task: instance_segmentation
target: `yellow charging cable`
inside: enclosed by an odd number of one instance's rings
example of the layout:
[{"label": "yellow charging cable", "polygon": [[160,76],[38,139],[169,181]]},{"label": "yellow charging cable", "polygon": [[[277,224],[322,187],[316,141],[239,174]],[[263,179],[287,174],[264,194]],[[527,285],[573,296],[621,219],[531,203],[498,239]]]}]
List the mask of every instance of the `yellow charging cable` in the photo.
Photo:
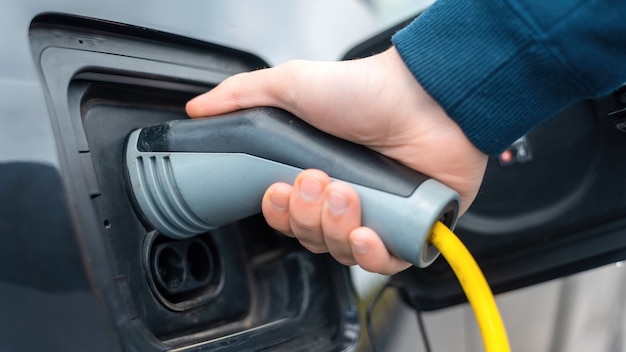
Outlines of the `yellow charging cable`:
[{"label": "yellow charging cable", "polygon": [[450,265],[459,281],[475,314],[483,339],[486,352],[509,352],[510,349],[506,332],[491,290],[487,283],[485,278],[476,262],[467,249],[454,233],[441,222],[437,222],[433,228],[430,237],[430,241],[441,253]]}]

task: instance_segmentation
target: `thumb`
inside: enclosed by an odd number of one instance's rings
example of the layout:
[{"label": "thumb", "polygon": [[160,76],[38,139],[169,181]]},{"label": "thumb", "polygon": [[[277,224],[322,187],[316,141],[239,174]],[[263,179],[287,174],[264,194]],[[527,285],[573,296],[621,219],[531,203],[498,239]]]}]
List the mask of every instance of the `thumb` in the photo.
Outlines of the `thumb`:
[{"label": "thumb", "polygon": [[282,76],[286,74],[278,67],[237,74],[228,78],[211,90],[190,100],[186,106],[186,112],[190,117],[195,118],[215,115],[258,106],[271,106],[285,108],[285,89]]}]

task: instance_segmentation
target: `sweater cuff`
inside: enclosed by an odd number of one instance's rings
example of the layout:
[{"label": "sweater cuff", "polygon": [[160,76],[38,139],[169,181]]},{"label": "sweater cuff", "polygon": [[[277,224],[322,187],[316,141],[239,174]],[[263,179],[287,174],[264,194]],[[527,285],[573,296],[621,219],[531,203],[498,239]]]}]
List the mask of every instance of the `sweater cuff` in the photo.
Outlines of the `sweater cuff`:
[{"label": "sweater cuff", "polygon": [[489,155],[499,154],[518,138],[544,120],[554,115],[573,102],[580,91],[559,62],[551,53],[545,42],[533,38],[533,33],[524,22],[504,1],[439,0],[413,22],[392,37],[392,41],[405,63],[420,84],[444,109],[447,113],[461,128],[472,143],[479,149]]}]

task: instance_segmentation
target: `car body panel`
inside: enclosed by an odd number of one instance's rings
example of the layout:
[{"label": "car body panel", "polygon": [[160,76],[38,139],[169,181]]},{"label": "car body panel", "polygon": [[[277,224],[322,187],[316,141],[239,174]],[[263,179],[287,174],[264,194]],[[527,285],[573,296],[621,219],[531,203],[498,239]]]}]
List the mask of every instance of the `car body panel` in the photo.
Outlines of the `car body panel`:
[{"label": "car body panel", "polygon": [[[386,14],[376,10],[378,1],[367,1],[295,3],[289,0],[209,2],[196,0],[185,3],[137,1],[78,2],[70,0],[3,1],[0,64],[0,203],[4,209],[0,219],[0,312],[5,328],[0,330],[0,348],[31,350],[122,350],[209,349],[196,330],[187,336],[156,336],[141,320],[144,306],[133,304],[133,282],[119,272],[121,265],[111,265],[111,252],[102,231],[101,208],[94,210],[93,200],[98,190],[94,186],[93,163],[85,169],[67,150],[83,151],[82,160],[87,160],[88,143],[69,131],[68,125],[54,116],[59,113],[58,97],[67,97],[72,84],[55,86],[53,71],[69,68],[58,52],[66,49],[55,47],[42,50],[33,45],[34,21],[45,17],[82,19],[89,22],[145,34],[142,38],[167,37],[200,45],[206,43],[256,58],[263,66],[273,66],[291,59],[333,60],[363,56],[375,51],[361,42],[373,37],[377,50],[386,47],[389,35],[399,28],[397,24],[415,15],[431,2],[417,2],[405,6],[405,12]],[[487,279],[495,278],[496,292],[503,292],[625,258],[625,248],[606,248],[624,237],[623,227],[613,208],[609,218],[595,217],[580,237],[567,238],[562,231],[576,228],[567,216],[582,219],[583,207],[570,214],[570,203],[553,228],[535,220],[530,228],[542,234],[525,247],[518,246],[519,236],[509,242],[502,227],[480,228],[486,223],[470,211],[465,223],[461,222],[458,232],[487,268]],[[432,310],[462,303],[464,298],[448,268],[442,263],[411,275],[414,269],[394,277],[407,302],[419,310]],[[612,121],[602,119],[620,105],[613,95],[591,103],[601,129],[617,147],[602,149],[605,162],[619,162],[624,144],[621,135],[612,129]],[[97,64],[131,70],[130,52],[144,47],[131,45],[116,59]],[[245,65],[209,79],[206,72],[195,72],[207,82],[206,88],[233,73],[259,67]],[[591,189],[611,192],[610,184],[620,180],[617,172],[606,177]],[[508,172],[524,165],[504,166],[492,158],[490,167]],[[345,333],[351,343],[359,333],[353,325],[346,324]],[[523,258],[524,252],[542,256],[536,263]],[[95,51],[87,48],[79,54],[98,58]],[[348,285],[348,279],[335,277],[337,286]],[[84,81],[98,81],[96,76],[80,76]],[[617,199],[623,191],[621,185],[613,195]],[[503,247],[510,256],[497,256]],[[353,324],[355,316],[342,317]],[[576,192],[566,191],[577,202]],[[353,343],[339,348],[354,349]],[[201,92],[196,86],[189,94]],[[81,74],[72,70],[70,76]]]}]

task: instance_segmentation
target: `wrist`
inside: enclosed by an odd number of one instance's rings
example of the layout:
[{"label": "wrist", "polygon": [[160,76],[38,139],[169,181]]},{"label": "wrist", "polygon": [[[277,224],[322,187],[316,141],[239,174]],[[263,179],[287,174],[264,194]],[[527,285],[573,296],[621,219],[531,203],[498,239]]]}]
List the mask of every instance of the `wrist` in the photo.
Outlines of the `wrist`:
[{"label": "wrist", "polygon": [[381,101],[390,101],[394,106],[396,127],[390,134],[395,140],[386,142],[385,147],[376,149],[409,166],[434,178],[458,191],[462,199],[461,213],[467,209],[475,197],[480,186],[488,158],[487,154],[480,150],[468,137],[460,126],[449,116],[440,103],[427,92],[411,73],[394,46],[381,54],[380,58],[388,76],[389,86],[394,88],[392,97],[382,97]]}]

